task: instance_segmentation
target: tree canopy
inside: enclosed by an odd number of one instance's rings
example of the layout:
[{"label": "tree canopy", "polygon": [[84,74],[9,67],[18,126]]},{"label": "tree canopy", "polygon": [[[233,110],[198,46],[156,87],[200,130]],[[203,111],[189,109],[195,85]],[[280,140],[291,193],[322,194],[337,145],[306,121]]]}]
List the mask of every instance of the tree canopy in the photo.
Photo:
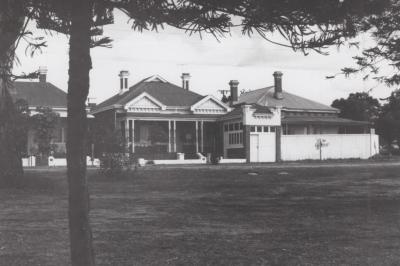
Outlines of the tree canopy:
[{"label": "tree canopy", "polygon": [[[130,20],[134,30],[158,30],[167,25],[184,30],[191,34],[209,33],[219,38],[230,32],[232,28],[240,27],[243,34],[259,34],[268,41],[304,52],[311,50],[323,53],[323,49],[330,45],[341,45],[346,38],[354,37],[361,29],[360,25],[366,16],[379,14],[390,6],[390,0],[294,0],[290,1],[272,0],[265,1],[255,0],[242,1],[238,0],[170,0],[146,1],[134,0],[91,0],[92,6],[91,10],[92,16],[91,22],[92,46],[108,46],[111,40],[102,36],[102,26],[113,23],[113,11],[117,9],[125,13]],[[56,0],[9,0],[3,1],[1,5],[18,5],[22,7],[20,11],[26,18],[37,21],[37,27],[66,34],[70,33],[71,14],[70,13],[72,1]],[[269,38],[269,33],[278,33],[286,39],[286,43],[277,43]],[[34,46],[43,42],[36,40],[32,42]]]},{"label": "tree canopy", "polygon": [[[356,66],[350,67],[344,67],[339,74],[343,74],[347,76],[358,73],[362,73],[364,79],[371,79],[384,83],[389,86],[395,86],[400,84],[400,2],[396,0],[391,0],[391,4],[386,7],[382,13],[370,15],[361,20],[357,24],[358,32],[368,34],[373,38],[374,42],[371,46],[361,51],[361,53],[354,57]],[[386,69],[390,69],[389,73],[385,73]],[[358,46],[360,44],[356,43],[354,44]]]},{"label": "tree canopy", "polygon": [[379,118],[376,123],[377,131],[380,136],[389,144],[395,140],[400,141],[400,91],[395,89],[391,94],[386,101],[382,108]]},{"label": "tree canopy", "polygon": [[345,118],[361,121],[366,121],[373,122],[378,118],[380,110],[380,105],[379,101],[371,96],[367,93],[363,92],[362,93],[356,92],[358,93],[351,93],[347,99],[342,98],[334,100],[331,106],[340,110],[339,116]]}]

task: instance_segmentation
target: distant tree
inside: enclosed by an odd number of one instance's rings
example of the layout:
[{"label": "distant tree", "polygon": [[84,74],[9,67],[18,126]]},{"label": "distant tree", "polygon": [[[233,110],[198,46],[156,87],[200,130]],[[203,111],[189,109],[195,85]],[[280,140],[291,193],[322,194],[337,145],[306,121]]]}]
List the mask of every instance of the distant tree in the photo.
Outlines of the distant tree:
[{"label": "distant tree", "polygon": [[339,116],[343,118],[353,119],[353,120],[374,122],[378,118],[381,107],[379,101],[371,96],[367,93],[363,92],[359,92],[355,93],[351,93],[346,100],[343,98],[334,100],[331,106],[340,110]]},{"label": "distant tree", "polygon": [[54,137],[54,131],[56,127],[59,118],[59,114],[55,112],[50,108],[45,107],[38,107],[35,112],[38,112],[31,117],[31,127],[34,133],[34,139],[38,146],[38,151],[41,159],[46,158],[50,155],[51,147],[52,149],[51,142]]},{"label": "distant tree", "polygon": [[390,94],[391,96],[387,98],[387,102],[383,105],[381,114],[380,114],[379,118],[376,123],[377,132],[386,142],[390,144],[395,140],[400,141],[400,90],[396,90]]}]

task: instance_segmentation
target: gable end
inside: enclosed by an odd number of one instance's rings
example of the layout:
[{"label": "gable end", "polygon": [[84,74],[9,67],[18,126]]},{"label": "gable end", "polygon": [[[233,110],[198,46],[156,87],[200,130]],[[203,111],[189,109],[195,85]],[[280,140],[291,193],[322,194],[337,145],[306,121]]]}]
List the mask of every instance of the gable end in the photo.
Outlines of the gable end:
[{"label": "gable end", "polygon": [[225,114],[230,111],[230,108],[225,105],[213,96],[208,96],[191,106],[190,110],[194,113],[201,114],[209,113],[210,114]]},{"label": "gable end", "polygon": [[159,112],[166,109],[166,106],[150,95],[146,93],[143,93],[125,105],[125,109],[129,112]]}]

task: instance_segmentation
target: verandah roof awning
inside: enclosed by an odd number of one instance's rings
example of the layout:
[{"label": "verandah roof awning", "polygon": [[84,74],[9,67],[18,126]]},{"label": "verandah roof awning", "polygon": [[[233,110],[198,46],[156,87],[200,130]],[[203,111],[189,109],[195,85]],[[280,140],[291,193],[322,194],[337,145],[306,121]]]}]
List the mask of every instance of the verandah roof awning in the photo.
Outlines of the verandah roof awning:
[{"label": "verandah roof awning", "polygon": [[336,117],[286,117],[282,119],[282,124],[295,125],[303,125],[307,124],[307,125],[311,124],[312,125],[328,125],[349,126],[367,126],[371,125],[371,123],[367,121],[359,121],[348,119]]},{"label": "verandah roof awning", "polygon": [[166,113],[136,113],[128,112],[121,115],[134,118],[159,118],[164,120],[167,119],[206,119],[215,120],[221,116],[221,115],[201,114],[184,114],[174,113],[170,114]]}]

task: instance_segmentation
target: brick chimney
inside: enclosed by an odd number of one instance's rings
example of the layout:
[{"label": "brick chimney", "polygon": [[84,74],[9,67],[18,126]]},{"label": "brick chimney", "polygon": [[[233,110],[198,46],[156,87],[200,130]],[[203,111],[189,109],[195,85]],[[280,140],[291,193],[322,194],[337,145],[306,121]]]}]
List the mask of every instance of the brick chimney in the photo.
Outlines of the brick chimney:
[{"label": "brick chimney", "polygon": [[189,90],[189,85],[190,77],[191,79],[190,73],[182,73],[181,80],[182,78],[182,88],[186,90]]},{"label": "brick chimney", "polygon": [[234,102],[238,101],[238,88],[239,82],[236,80],[232,80],[229,82],[230,90],[230,98],[231,106]]},{"label": "brick chimney", "polygon": [[128,83],[129,71],[125,70],[121,70],[118,76],[119,76],[120,80],[120,94],[122,94],[129,90]]},{"label": "brick chimney", "polygon": [[280,100],[283,99],[282,88],[282,77],[283,73],[279,71],[275,71],[273,74],[274,78],[274,96],[275,98]]},{"label": "brick chimney", "polygon": [[48,73],[47,67],[43,66],[40,66],[38,70],[39,76],[39,82],[44,83],[46,83],[47,79],[47,71]]}]

